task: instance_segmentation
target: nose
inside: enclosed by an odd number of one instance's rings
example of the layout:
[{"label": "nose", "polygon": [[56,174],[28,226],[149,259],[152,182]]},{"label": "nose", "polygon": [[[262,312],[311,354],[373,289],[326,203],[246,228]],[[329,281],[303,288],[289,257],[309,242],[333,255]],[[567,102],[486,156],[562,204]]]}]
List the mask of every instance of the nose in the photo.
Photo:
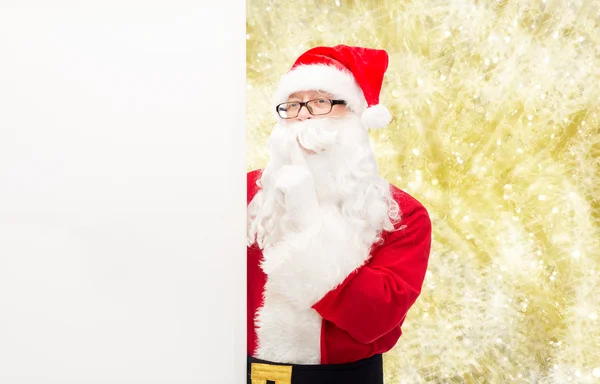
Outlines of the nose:
[{"label": "nose", "polygon": [[298,114],[297,119],[301,121],[303,121],[307,119],[312,119],[313,117],[310,113],[307,106],[302,106]]}]

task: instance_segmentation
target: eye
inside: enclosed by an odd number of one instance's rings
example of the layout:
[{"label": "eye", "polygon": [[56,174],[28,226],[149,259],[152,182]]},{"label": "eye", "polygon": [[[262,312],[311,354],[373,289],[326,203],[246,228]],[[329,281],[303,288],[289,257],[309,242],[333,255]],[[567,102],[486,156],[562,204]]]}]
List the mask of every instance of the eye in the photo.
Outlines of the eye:
[{"label": "eye", "polygon": [[319,104],[325,104],[329,103],[329,100],[325,99],[318,99],[317,102]]}]

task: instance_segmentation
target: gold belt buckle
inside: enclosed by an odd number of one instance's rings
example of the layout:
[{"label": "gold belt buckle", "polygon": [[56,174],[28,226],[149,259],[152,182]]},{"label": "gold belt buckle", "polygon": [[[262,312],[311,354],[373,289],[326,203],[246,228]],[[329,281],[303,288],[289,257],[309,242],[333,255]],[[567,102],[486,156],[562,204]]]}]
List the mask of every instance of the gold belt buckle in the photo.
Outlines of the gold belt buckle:
[{"label": "gold belt buckle", "polygon": [[291,384],[292,372],[292,366],[284,365],[275,365],[256,363],[251,363],[251,384],[267,384],[267,380],[275,383],[276,384]]}]

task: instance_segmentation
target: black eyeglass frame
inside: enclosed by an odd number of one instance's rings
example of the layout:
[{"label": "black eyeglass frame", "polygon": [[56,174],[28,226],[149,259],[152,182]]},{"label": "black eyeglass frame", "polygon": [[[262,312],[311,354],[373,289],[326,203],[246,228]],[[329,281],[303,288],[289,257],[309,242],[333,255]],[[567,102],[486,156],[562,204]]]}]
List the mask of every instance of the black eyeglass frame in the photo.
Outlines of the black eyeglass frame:
[{"label": "black eyeglass frame", "polygon": [[[279,116],[283,119],[291,119],[295,118],[299,115],[302,108],[305,106],[311,115],[316,116],[326,115],[330,113],[335,105],[347,105],[347,102],[344,100],[338,100],[322,98],[315,99],[309,100],[305,102],[287,102],[281,103],[276,106],[276,111]],[[330,103],[330,110],[325,113],[314,114],[308,104],[309,103],[318,100],[328,100]],[[282,117],[279,111],[279,107],[285,104],[291,104],[291,103],[301,105],[296,116],[290,117]]]}]

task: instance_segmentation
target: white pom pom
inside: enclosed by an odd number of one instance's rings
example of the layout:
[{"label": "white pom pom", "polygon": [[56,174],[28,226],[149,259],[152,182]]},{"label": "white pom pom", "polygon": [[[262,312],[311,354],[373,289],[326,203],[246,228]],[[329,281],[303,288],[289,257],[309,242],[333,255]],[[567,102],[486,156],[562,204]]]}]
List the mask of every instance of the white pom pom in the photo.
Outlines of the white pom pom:
[{"label": "white pom pom", "polygon": [[370,129],[378,129],[386,127],[390,123],[392,119],[391,113],[389,111],[385,106],[381,105],[375,105],[368,108],[362,113],[361,118],[362,121],[365,126]]}]

